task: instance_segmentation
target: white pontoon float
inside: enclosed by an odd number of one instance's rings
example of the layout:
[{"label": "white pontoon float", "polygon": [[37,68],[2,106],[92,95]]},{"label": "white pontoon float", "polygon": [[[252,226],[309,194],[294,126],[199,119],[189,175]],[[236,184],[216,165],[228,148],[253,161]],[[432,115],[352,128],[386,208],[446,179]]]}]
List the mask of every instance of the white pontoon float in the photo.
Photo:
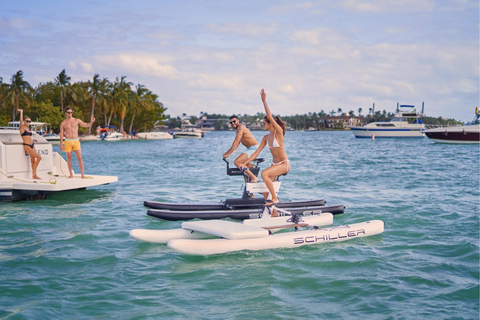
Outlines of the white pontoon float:
[{"label": "white pontoon float", "polygon": [[[333,215],[329,213],[320,213],[309,215],[286,215],[278,217],[271,217],[270,213],[274,206],[265,207],[262,217],[255,219],[247,219],[241,223],[223,220],[183,221],[181,229],[159,230],[134,229],[130,231],[130,235],[136,240],[145,242],[165,244],[171,249],[178,252],[191,255],[208,255],[247,250],[258,250],[301,247],[300,246],[342,241],[381,234],[384,230],[384,223],[380,220],[373,220],[359,223],[329,227],[323,227],[333,223]],[[294,227],[294,231],[276,233],[276,231],[282,230]],[[289,212],[276,208],[284,214]]]}]

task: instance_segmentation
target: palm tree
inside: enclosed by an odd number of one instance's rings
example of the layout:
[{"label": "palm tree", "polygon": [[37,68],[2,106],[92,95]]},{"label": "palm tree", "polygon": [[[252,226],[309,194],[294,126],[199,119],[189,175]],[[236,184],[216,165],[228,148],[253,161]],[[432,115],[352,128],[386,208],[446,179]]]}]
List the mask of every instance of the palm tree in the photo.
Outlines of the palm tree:
[{"label": "palm tree", "polygon": [[361,114],[363,110],[364,109],[360,108],[358,110],[359,116],[361,116]]},{"label": "palm tree", "polygon": [[131,134],[133,127],[134,119],[136,115],[137,110],[141,109],[145,109],[149,108],[149,101],[148,101],[150,97],[148,95],[153,94],[143,85],[139,84],[135,87],[136,91],[132,91],[133,96],[132,98],[132,102],[131,106],[133,110],[133,114],[131,120],[129,131]]},{"label": "palm tree", "polygon": [[19,70],[16,74],[12,75],[11,82],[9,87],[6,92],[5,102],[9,101],[13,106],[12,118],[14,122],[15,120],[16,110],[20,108],[20,100],[28,106],[30,106],[31,94],[33,90],[31,86],[28,82],[23,79],[23,71]]},{"label": "palm tree", "polygon": [[66,74],[66,70],[64,68],[61,73],[54,79],[56,84],[60,87],[61,93],[61,97],[60,101],[61,105],[61,110],[63,114],[64,108],[64,97],[66,94],[67,86],[69,85],[71,78]]},{"label": "palm tree", "polygon": [[113,103],[108,123],[110,123],[112,117],[114,113],[118,112],[121,118],[121,122],[120,131],[124,131],[124,119],[126,115],[127,111],[129,95],[128,91],[131,91],[131,86],[133,83],[125,81],[126,76],[122,76],[119,82],[118,77],[114,83],[113,94]]},{"label": "palm tree", "polygon": [[[107,88],[108,79],[104,78],[102,79],[104,80],[100,80],[100,76],[99,74],[95,74],[93,78],[93,81],[88,81],[88,86],[92,99],[91,112],[91,116],[94,116],[96,104],[97,106],[97,101],[98,101],[99,107],[99,111],[105,100],[104,98],[104,94]],[[91,128],[93,127],[89,127],[89,134],[91,134]]]}]

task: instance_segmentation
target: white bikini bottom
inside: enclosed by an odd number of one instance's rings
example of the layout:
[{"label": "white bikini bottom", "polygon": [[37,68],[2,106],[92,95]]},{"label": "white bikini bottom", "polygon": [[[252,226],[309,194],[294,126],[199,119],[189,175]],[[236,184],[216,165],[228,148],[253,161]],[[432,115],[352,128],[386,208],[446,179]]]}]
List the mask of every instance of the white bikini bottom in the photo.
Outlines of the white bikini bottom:
[{"label": "white bikini bottom", "polygon": [[289,172],[291,168],[290,167],[290,161],[288,160],[283,160],[283,161],[276,163],[272,162],[271,166],[272,165],[278,165],[284,163],[288,164],[287,165],[287,173]]}]

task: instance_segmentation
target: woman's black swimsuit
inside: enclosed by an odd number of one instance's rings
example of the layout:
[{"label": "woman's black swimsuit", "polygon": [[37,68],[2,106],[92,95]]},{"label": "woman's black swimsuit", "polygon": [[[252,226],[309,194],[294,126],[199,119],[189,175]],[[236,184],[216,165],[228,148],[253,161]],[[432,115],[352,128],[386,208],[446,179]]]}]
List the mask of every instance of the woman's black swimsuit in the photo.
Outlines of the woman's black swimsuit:
[{"label": "woman's black swimsuit", "polygon": [[34,149],[34,143],[30,144],[32,145],[23,143],[24,146],[28,146],[33,149]]},{"label": "woman's black swimsuit", "polygon": [[[21,136],[32,136],[33,134],[33,133],[26,130],[22,133],[21,132]],[[28,146],[33,149],[34,147],[34,143],[30,144],[32,145],[23,143],[24,146]]]},{"label": "woman's black swimsuit", "polygon": [[21,136],[32,136],[33,134],[33,133],[26,130],[22,133],[21,132]]}]

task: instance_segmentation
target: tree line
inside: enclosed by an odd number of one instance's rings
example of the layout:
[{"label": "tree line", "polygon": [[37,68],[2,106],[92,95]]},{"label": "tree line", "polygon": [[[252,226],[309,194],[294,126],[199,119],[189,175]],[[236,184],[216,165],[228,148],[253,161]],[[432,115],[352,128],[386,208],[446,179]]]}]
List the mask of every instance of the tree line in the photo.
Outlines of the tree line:
[{"label": "tree line", "polygon": [[24,79],[22,69],[13,75],[7,84],[0,76],[0,126],[7,126],[8,122],[18,120],[17,109],[24,108],[24,114],[28,116],[34,121],[49,123],[54,131],[58,131],[61,122],[64,118],[64,111],[68,106],[73,108],[75,117],[88,122],[92,114],[96,116],[95,125],[115,126],[121,131],[151,130],[156,122],[163,121],[166,117],[165,113],[166,109],[158,99],[158,95],[141,84],[134,84],[126,80],[126,76],[117,77],[114,82],[96,73],[91,80],[72,83],[64,68],[52,81],[41,83],[34,87]]},{"label": "tree line", "polygon": [[[53,130],[57,132],[61,122],[64,118],[64,111],[67,106],[74,108],[74,117],[88,121],[93,114],[96,118],[95,125],[115,126],[121,131],[149,131],[153,129],[155,124],[166,124],[170,129],[181,127],[182,119],[188,119],[192,123],[204,116],[214,120],[215,130],[229,130],[228,119],[231,115],[217,114],[211,114],[201,111],[198,116],[192,116],[172,117],[165,114],[167,108],[158,100],[159,96],[141,84],[134,84],[126,80],[126,76],[117,77],[113,82],[95,73],[91,80],[72,83],[71,78],[64,69],[51,81],[39,84],[35,87],[31,86],[23,77],[23,70],[19,71],[12,76],[9,84],[0,77],[0,126],[7,126],[8,122],[17,120],[17,109],[22,108],[25,114],[35,121],[50,123]],[[332,121],[336,117],[360,117],[363,123],[375,121],[387,121],[393,117],[394,113],[384,111],[375,111],[370,108],[367,115],[363,116],[363,108],[358,108],[358,115],[352,110],[345,112],[340,107],[327,112],[323,110],[302,115],[280,116],[293,130],[305,130],[311,128],[322,130],[329,129],[343,129],[343,123]],[[461,122],[450,119],[423,117],[423,123],[438,125],[460,124]],[[258,123],[265,115],[260,112],[254,115],[237,115],[243,123],[249,124]]]},{"label": "tree line", "polygon": [[[359,108],[357,116],[352,109],[347,113],[343,112],[341,108],[338,108],[337,111],[331,111],[327,113],[322,110],[319,112],[311,112],[307,114],[286,116],[280,116],[283,121],[287,123],[289,128],[293,130],[307,130],[311,128],[319,130],[344,130],[344,122],[338,119],[359,118],[363,124],[379,121],[389,121],[396,113],[384,111],[375,111],[369,107],[368,114],[362,115],[362,108]],[[183,119],[187,119],[192,123],[205,116],[213,120],[215,130],[229,130],[228,120],[231,115],[219,114],[209,114],[201,111],[199,116],[189,116],[185,115],[173,118],[168,115],[164,123],[171,129],[180,127]],[[459,125],[463,123],[453,119],[446,119],[442,117],[431,117],[423,116],[421,118],[424,123],[435,126],[442,126]],[[236,114],[242,123],[248,126],[256,124],[259,129],[261,128],[260,121],[264,118],[265,114],[260,112],[254,115],[242,114]]]}]

